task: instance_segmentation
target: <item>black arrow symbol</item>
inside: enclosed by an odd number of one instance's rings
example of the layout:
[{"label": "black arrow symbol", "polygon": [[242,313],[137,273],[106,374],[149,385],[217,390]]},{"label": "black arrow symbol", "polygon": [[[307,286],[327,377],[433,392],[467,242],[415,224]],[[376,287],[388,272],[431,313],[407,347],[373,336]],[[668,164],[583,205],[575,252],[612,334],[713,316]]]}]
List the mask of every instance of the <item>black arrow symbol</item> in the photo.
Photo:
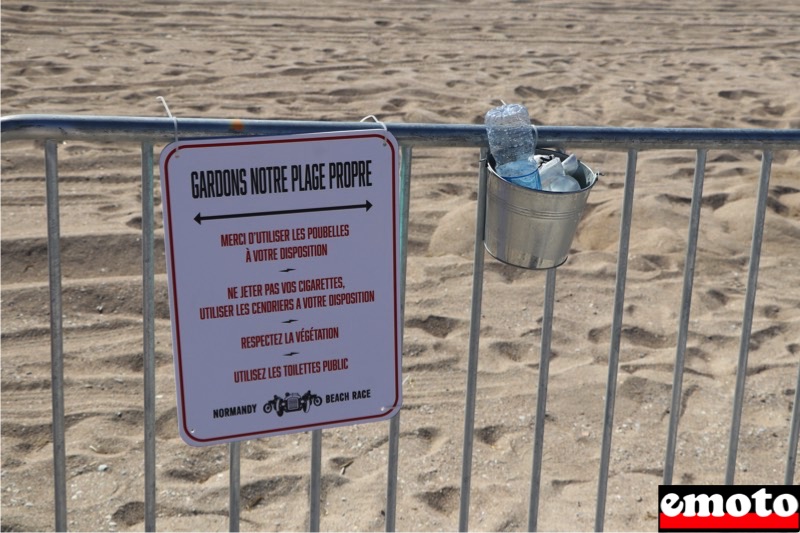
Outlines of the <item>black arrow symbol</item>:
[{"label": "black arrow symbol", "polygon": [[299,352],[288,352],[290,353],[283,354],[283,356],[288,357],[290,357],[299,354]]},{"label": "black arrow symbol", "polygon": [[294,271],[296,269],[292,268],[287,268],[279,271],[283,273]]},{"label": "black arrow symbol", "polygon": [[218,215],[210,215],[202,216],[200,212],[193,218],[199,225],[205,220],[209,220],[252,217],[291,214],[316,212],[355,209],[365,209],[367,212],[373,205],[367,200],[362,204],[357,204],[338,206],[331,206],[299,209],[271,211],[243,213],[237,213]]},{"label": "black arrow symbol", "polygon": [[281,323],[289,324],[287,323],[292,323],[298,321],[295,319],[288,319],[290,320],[286,320]]}]

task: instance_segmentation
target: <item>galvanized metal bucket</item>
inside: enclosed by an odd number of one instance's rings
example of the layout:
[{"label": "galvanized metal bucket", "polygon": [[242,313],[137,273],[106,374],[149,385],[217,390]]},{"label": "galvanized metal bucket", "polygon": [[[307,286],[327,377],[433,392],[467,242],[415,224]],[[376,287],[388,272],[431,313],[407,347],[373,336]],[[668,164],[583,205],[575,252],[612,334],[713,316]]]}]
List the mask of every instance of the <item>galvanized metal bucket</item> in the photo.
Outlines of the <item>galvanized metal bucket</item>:
[{"label": "galvanized metal bucket", "polygon": [[[505,263],[528,269],[546,269],[559,266],[565,262],[590,191],[597,180],[597,174],[581,162],[575,177],[581,186],[581,190],[573,192],[552,192],[533,190],[513,184],[499,176],[494,170],[493,160],[490,155],[484,235],[484,246],[492,256]],[[547,150],[536,150],[539,155],[553,154],[564,160],[568,154]]]}]

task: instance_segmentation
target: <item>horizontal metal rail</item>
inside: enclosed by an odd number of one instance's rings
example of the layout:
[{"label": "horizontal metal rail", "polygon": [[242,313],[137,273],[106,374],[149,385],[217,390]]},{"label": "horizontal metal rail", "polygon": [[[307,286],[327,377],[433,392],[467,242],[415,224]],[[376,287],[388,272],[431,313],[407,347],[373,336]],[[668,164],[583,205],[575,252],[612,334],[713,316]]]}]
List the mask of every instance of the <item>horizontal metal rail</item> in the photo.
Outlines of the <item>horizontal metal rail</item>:
[{"label": "horizontal metal rail", "polygon": [[[374,122],[279,121],[242,119],[169,118],[101,116],[51,115],[14,115],[0,119],[0,133],[3,141],[22,140],[93,140],[149,142],[174,140],[177,132],[180,138],[239,135],[276,135],[376,128]],[[544,147],[601,148],[606,150],[700,148],[716,148],[761,149],[768,147],[774,150],[796,148],[800,143],[800,129],[783,130],[771,129],[579,127],[538,126],[538,145]],[[387,128],[401,144],[408,146],[451,147],[482,147],[488,144],[484,125],[408,123],[385,123]]]}]

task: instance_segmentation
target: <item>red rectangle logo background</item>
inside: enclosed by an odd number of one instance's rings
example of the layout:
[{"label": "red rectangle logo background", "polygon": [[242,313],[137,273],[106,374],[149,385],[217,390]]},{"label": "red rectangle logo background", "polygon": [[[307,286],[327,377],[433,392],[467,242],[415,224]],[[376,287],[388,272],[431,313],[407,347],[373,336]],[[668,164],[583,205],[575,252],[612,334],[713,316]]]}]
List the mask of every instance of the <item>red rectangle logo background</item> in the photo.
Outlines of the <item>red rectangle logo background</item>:
[{"label": "red rectangle logo background", "polygon": [[721,531],[757,532],[768,531],[794,532],[800,531],[800,509],[791,515],[784,517],[772,512],[767,516],[759,516],[752,508],[750,513],[738,517],[727,514],[723,516],[686,516],[682,513],[675,516],[669,516],[661,512],[661,502],[666,495],[671,493],[683,498],[688,495],[712,495],[719,494],[725,502],[733,494],[750,496],[764,488],[772,496],[767,502],[767,508],[771,509],[775,498],[783,494],[790,494],[800,502],[800,487],[792,485],[724,485],[660,485],[658,492],[658,532]]}]

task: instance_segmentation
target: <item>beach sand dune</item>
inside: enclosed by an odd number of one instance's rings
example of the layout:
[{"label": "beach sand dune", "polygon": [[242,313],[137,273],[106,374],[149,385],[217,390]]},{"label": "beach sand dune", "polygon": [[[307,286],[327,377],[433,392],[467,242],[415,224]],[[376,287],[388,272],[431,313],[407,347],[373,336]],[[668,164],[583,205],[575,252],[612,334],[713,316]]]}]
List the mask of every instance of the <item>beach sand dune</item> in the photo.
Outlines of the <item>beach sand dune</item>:
[{"label": "beach sand dune", "polygon": [[[800,7],[789,1],[526,2],[452,1],[168,2],[62,2],[5,0],[2,4],[2,113],[163,116],[162,95],[178,117],[357,121],[370,114],[385,122],[482,123],[486,110],[502,101],[525,103],[538,125],[754,128],[800,128],[798,91]],[[64,291],[68,520],[72,530],[141,530],[144,526],[139,146],[74,140],[58,144]],[[412,174],[397,529],[419,531],[456,530],[458,519],[478,160],[477,150],[416,148]],[[639,153],[606,518],[609,530],[656,529],[657,491],[663,466],[695,156],[693,149]],[[577,154],[603,177],[592,192],[568,261],[558,271],[539,524],[541,530],[593,529],[626,154],[594,150]],[[43,149],[40,142],[8,142],[2,145],[2,524],[3,531],[53,529],[49,319]],[[675,475],[679,483],[723,483],[760,158],[754,151],[712,150],[708,155]],[[472,530],[522,530],[526,528],[545,275],[504,265],[486,256],[470,525]],[[800,347],[800,153],[776,152],[770,187],[736,476],[738,483],[782,484]],[[178,437],[160,202],[157,192],[157,523],[160,530],[226,530],[229,482],[226,446],[192,449]],[[323,432],[322,528],[326,530],[382,530],[384,526],[388,425],[381,423]],[[298,434],[242,443],[242,530],[306,530],[311,436]]]}]

